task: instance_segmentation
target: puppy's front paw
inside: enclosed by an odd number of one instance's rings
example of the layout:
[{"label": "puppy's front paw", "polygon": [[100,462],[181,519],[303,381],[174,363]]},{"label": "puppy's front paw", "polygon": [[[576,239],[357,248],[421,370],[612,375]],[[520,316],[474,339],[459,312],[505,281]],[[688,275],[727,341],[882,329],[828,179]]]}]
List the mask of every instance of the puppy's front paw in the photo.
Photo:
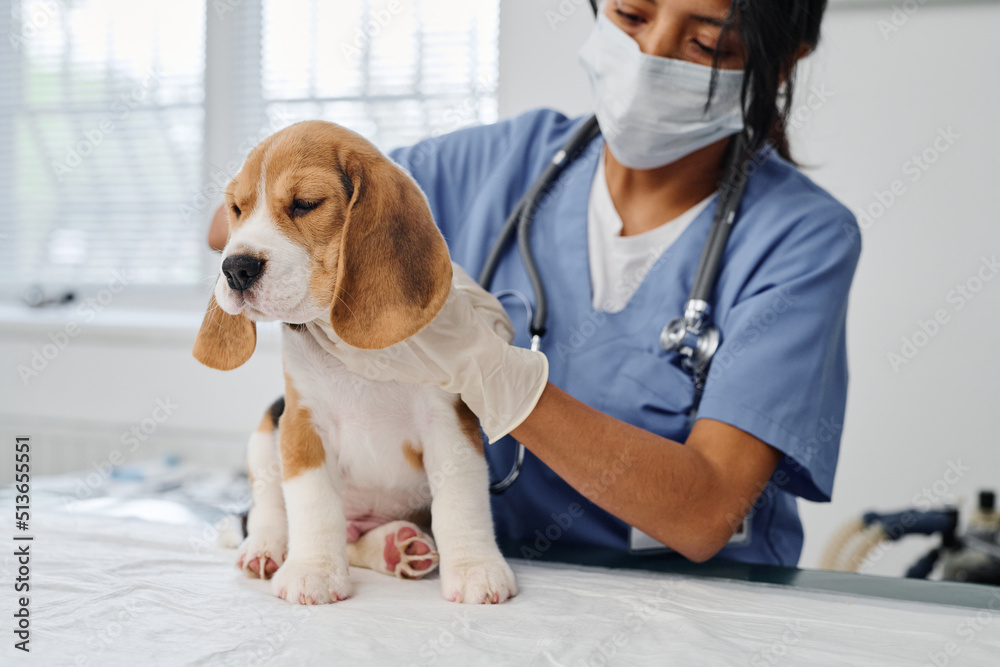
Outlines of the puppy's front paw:
[{"label": "puppy's front paw", "polygon": [[298,560],[293,556],[280,567],[272,578],[272,592],[277,596],[293,604],[323,604],[343,600],[351,596],[352,590],[346,562],[332,560]]},{"label": "puppy's front paw", "polygon": [[443,596],[450,601],[474,604],[498,604],[517,594],[516,580],[512,571],[501,555],[476,559],[468,559],[448,564],[442,558],[441,571]]},{"label": "puppy's front paw", "polygon": [[282,564],[287,554],[287,532],[282,529],[267,530],[263,529],[258,529],[248,536],[239,547],[237,563],[237,567],[253,578],[269,579]]}]

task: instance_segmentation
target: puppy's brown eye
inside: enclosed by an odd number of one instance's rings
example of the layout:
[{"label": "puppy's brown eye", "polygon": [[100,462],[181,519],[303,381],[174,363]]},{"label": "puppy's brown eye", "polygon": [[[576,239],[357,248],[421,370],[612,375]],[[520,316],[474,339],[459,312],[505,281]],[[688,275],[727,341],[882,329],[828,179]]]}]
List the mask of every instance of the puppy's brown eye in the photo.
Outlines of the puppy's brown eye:
[{"label": "puppy's brown eye", "polygon": [[241,211],[239,207],[234,204],[234,205],[231,206],[232,211],[234,214],[237,219],[241,215]]},{"label": "puppy's brown eye", "polygon": [[302,216],[318,207],[322,202],[323,200],[310,201],[299,199],[294,199],[290,210],[290,217],[297,218]]}]

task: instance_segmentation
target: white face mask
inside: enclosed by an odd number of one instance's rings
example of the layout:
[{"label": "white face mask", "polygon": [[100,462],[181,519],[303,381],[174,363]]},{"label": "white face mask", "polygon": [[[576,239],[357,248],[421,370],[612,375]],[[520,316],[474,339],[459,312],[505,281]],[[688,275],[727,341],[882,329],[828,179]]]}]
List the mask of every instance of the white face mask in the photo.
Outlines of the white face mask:
[{"label": "white face mask", "polygon": [[712,73],[712,67],[642,53],[637,42],[617,26],[601,11],[591,36],[581,49],[580,58],[590,81],[599,125],[610,150],[617,161],[632,169],[651,169],[665,165],[708,145],[740,131],[744,126],[740,101],[743,71],[718,70],[711,106],[705,110]]}]

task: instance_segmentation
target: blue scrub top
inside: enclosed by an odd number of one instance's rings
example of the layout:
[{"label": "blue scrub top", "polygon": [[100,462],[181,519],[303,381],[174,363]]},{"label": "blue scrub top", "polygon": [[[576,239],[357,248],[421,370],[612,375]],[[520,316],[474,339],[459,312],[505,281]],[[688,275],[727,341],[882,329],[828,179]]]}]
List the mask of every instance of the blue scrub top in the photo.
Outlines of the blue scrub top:
[{"label": "blue scrub top", "polygon": [[[715,293],[713,318],[721,333],[721,345],[711,367],[697,418],[712,418],[744,430],[786,454],[752,509],[747,541],[726,546],[717,557],[740,561],[795,566],[804,540],[795,497],[829,502],[838,458],[848,379],[845,325],[849,289],[860,254],[860,231],[850,211],[769,149],[757,156],[726,251]],[[614,314],[593,310],[588,251],[587,212],[590,189],[604,142],[599,136],[567,169],[539,203],[531,232],[532,245],[549,301],[548,330],[541,345],[550,362],[550,381],[577,399],[605,413],[675,441],[684,442],[689,434],[688,413],[695,395],[691,376],[681,368],[678,355],[661,350],[658,335],[668,320],[682,313],[711,224],[715,205],[708,206],[649,270],[624,310]],[[454,260],[477,277],[508,213],[585,118],[571,119],[551,110],[538,110],[492,125],[461,130],[391,152],[391,157],[411,173],[424,191]],[[521,543],[528,558],[546,550],[546,533],[563,543],[628,549],[629,525],[587,500],[528,451],[519,480],[492,503],[497,536],[508,543]],[[517,290],[535,302],[516,244],[509,245],[490,290]],[[485,449],[493,480],[505,477],[517,446],[509,436]],[[526,311],[516,298],[501,299],[516,330],[515,345],[529,345]],[[595,478],[594,485],[622,483],[612,469]],[[663,512],[684,512],[683,505]]]}]

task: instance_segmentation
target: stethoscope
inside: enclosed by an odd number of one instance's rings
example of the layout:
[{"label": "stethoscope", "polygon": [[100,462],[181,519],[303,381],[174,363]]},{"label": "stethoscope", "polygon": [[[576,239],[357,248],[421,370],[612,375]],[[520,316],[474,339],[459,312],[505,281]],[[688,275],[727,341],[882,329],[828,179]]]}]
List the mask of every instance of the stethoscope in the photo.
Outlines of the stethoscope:
[{"label": "stethoscope", "polygon": [[[692,288],[684,307],[684,314],[669,321],[660,334],[659,341],[663,350],[680,354],[682,367],[692,375],[695,389],[694,400],[689,415],[689,424],[693,424],[711,361],[720,344],[719,330],[709,319],[711,312],[711,296],[717,281],[726,244],[738,210],[749,172],[745,137],[740,133],[731,141],[726,158],[725,174],[720,187],[713,223],[701,256]],[[530,232],[536,204],[565,169],[601,132],[594,115],[583,123],[552,159],[539,177],[521,198],[504,224],[489,254],[479,277],[479,284],[485,289],[489,289],[504,251],[512,235],[516,232],[519,250],[535,296],[536,305],[529,319],[530,349],[540,350],[542,337],[546,334],[547,298],[530,245]],[[491,493],[500,494],[510,487],[520,474],[526,448],[518,441],[514,463],[504,480],[490,484]],[[527,310],[532,311],[526,299],[518,293],[509,290],[495,295],[499,297],[511,294],[520,296]]]}]

